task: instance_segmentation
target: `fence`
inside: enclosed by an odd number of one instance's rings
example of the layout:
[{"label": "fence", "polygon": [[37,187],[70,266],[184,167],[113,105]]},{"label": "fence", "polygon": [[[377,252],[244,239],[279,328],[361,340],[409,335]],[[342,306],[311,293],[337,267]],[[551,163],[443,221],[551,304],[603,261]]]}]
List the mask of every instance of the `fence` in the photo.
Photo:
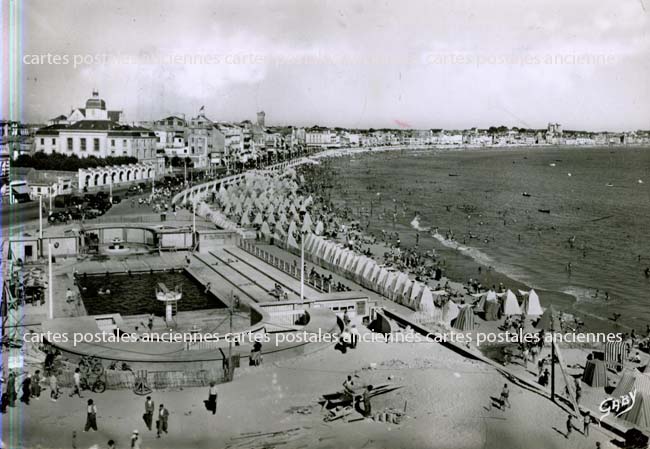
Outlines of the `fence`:
[{"label": "fence", "polygon": [[[245,251],[270,265],[274,266],[281,271],[288,274],[298,280],[301,278],[301,271],[299,266],[295,263],[290,263],[260,248],[254,244],[244,239],[238,239],[238,246]],[[304,283],[307,285],[322,293],[331,293],[331,283],[326,279],[324,279],[321,275],[318,280],[312,279],[305,273]]]}]

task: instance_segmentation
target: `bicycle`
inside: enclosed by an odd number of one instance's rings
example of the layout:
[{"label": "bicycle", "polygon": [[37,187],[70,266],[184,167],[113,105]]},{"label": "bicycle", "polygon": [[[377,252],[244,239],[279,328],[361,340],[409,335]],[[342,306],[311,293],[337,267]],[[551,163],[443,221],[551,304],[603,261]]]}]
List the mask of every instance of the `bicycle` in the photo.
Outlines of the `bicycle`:
[{"label": "bicycle", "polygon": [[100,359],[96,357],[92,356],[83,356],[78,365],[82,374],[87,375],[91,373],[96,376],[101,376],[104,372],[104,367]]},{"label": "bicycle", "polygon": [[106,389],[106,382],[101,379],[101,375],[94,375],[94,380],[91,384],[89,377],[85,376],[81,377],[80,381],[82,390],[90,390],[96,393],[103,393]]}]

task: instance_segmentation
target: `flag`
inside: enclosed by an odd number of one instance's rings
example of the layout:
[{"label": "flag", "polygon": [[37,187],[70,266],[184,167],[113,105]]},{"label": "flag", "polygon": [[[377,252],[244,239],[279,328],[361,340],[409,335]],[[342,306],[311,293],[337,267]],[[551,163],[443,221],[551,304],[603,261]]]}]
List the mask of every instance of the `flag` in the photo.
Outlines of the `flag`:
[{"label": "flag", "polygon": [[199,113],[203,113],[204,111],[204,106],[201,106],[200,110],[199,108]]}]

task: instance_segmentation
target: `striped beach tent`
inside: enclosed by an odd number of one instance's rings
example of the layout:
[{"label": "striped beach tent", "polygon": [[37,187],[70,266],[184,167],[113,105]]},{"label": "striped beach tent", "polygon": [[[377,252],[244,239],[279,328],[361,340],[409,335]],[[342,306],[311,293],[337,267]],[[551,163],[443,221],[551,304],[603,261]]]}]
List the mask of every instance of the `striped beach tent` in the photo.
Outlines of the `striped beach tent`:
[{"label": "striped beach tent", "polygon": [[627,360],[629,353],[629,347],[626,342],[620,341],[622,342],[609,342],[605,343],[605,361],[608,368],[618,369],[622,369],[624,365],[624,361]]},{"label": "striped beach tent", "polygon": [[404,284],[404,287],[401,293],[401,296],[400,303],[406,306],[410,305],[409,304],[410,297],[411,293],[414,283],[412,280],[409,279],[408,278]]},{"label": "striped beach tent", "polygon": [[636,390],[636,394],[634,404],[631,409],[621,415],[620,418],[632,423],[636,426],[646,429],[650,429],[650,375],[634,370],[626,370],[613,393],[610,397],[619,398]]},{"label": "striped beach tent", "polygon": [[463,331],[470,331],[474,329],[475,324],[473,308],[468,305],[460,308],[459,313],[453,324],[453,328]]},{"label": "striped beach tent", "polygon": [[582,377],[582,381],[586,384],[592,387],[603,387],[607,386],[607,370],[604,360],[587,360],[583,373]]},{"label": "striped beach tent", "polygon": [[379,293],[383,293],[383,286],[385,283],[389,273],[385,268],[381,268],[378,277],[376,278],[375,285],[375,290]]}]

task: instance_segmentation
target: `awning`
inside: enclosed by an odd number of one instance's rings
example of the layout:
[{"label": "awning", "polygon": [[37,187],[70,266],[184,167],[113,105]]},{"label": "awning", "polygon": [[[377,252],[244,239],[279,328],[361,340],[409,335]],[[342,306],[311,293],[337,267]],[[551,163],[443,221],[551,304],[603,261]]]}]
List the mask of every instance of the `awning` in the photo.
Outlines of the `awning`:
[{"label": "awning", "polygon": [[21,195],[25,194],[29,195],[30,193],[30,188],[26,185],[17,185],[11,187],[12,191],[17,195]]}]

